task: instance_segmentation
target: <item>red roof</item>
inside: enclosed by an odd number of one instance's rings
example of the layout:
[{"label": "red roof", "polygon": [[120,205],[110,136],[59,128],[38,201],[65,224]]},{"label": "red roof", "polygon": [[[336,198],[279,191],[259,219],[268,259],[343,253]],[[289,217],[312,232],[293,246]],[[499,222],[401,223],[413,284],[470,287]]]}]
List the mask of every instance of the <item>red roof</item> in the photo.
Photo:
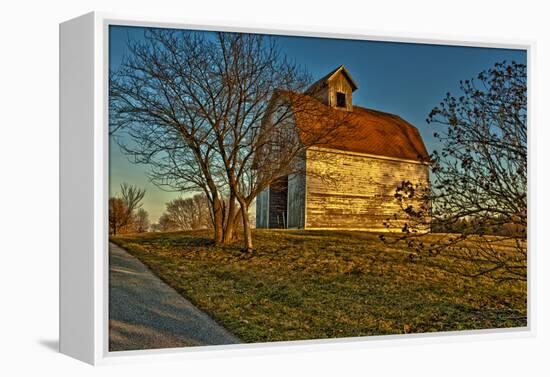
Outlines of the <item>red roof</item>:
[{"label": "red roof", "polygon": [[309,95],[293,93],[289,96],[287,91],[287,98],[291,98],[294,108],[303,109],[294,111],[297,125],[300,131],[302,140],[308,145],[345,151],[421,161],[429,161],[429,156],[418,129],[400,117],[396,115],[357,106],[353,106],[353,111],[349,112],[329,107]]}]

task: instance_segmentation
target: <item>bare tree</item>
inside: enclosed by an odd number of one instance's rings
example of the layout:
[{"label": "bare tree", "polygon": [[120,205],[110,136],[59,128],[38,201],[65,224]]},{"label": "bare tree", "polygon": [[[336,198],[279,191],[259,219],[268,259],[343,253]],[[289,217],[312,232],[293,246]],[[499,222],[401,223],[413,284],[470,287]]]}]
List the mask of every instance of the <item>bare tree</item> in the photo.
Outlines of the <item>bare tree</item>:
[{"label": "bare tree", "polygon": [[166,212],[162,215],[166,215],[166,219],[170,221],[171,224],[174,224],[174,228],[179,230],[198,229],[207,229],[213,227],[212,220],[209,209],[209,202],[204,194],[198,194],[189,198],[178,198],[166,203]]},{"label": "bare tree", "polygon": [[173,231],[179,230],[177,224],[172,220],[168,214],[165,213],[160,216],[157,226],[158,225],[157,229],[162,232]]},{"label": "bare tree", "polygon": [[148,212],[144,209],[140,208],[137,212],[134,218],[133,224],[136,232],[139,233],[143,233],[149,231],[150,225],[149,216]]},{"label": "bare tree", "polygon": [[116,236],[122,227],[126,224],[127,214],[128,213],[127,208],[123,200],[117,197],[113,197],[109,199],[109,229],[110,233]]},{"label": "bare tree", "polygon": [[130,221],[132,216],[136,210],[140,209],[142,205],[142,201],[145,195],[145,190],[140,189],[137,187],[126,183],[122,183],[120,187],[121,189],[121,195],[125,205],[126,205],[128,216],[128,221]]},{"label": "bare tree", "polygon": [[[440,105],[432,110],[427,121],[442,127],[442,131],[435,134],[442,144],[442,150],[432,154],[431,188],[421,187],[404,181],[395,194],[410,219],[403,229],[407,236],[403,238],[420,255],[444,255],[454,258],[451,270],[469,276],[487,276],[499,280],[526,279],[527,254],[527,72],[524,64],[502,62],[495,64],[494,68],[481,72],[476,79],[460,81],[461,96],[457,98],[448,93]],[[420,228],[431,225],[433,230],[451,232],[434,243],[425,243],[422,236],[410,237]],[[421,197],[421,205],[411,205],[410,201]]]},{"label": "bare tree", "polygon": [[109,218],[110,230],[113,235],[115,235],[127,227],[132,225],[136,211],[141,208],[143,199],[145,194],[145,190],[140,189],[135,186],[126,183],[122,183],[120,187],[121,191],[121,197],[116,196],[109,198]]},{"label": "bare tree", "polygon": [[111,73],[110,88],[110,125],[124,151],[137,163],[147,164],[150,168],[150,179],[160,187],[181,192],[201,190],[207,197],[212,215],[216,243],[231,242],[239,217],[242,222],[246,251],[253,248],[248,212],[251,203],[258,193],[279,178],[292,172],[295,166],[292,161],[308,147],[317,143],[330,133],[331,127],[321,131],[317,129],[308,137],[303,137],[309,130],[292,127],[297,113],[326,111],[322,106],[312,105],[311,97],[296,94],[306,88],[310,78],[305,72],[281,54],[273,39],[259,35],[234,33],[211,33],[171,30],[148,29],[144,42],[129,43],[129,55],[119,70]]}]

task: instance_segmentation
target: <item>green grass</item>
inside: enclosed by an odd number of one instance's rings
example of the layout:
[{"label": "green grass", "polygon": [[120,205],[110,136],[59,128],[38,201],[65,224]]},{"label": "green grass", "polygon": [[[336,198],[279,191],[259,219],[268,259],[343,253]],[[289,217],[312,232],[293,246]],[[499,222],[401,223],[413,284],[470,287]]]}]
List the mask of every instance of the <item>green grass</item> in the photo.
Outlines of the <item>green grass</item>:
[{"label": "green grass", "polygon": [[433,266],[429,258],[411,260],[405,251],[389,247],[380,241],[377,234],[347,231],[299,231],[255,230],[254,239],[256,250],[250,254],[240,253],[238,245],[222,247],[212,245],[208,231],[165,233],[150,233],[142,235],[125,235],[110,239],[142,261],[163,280],[246,342],[259,342],[458,330],[515,327],[527,326],[526,313],[527,283],[522,281],[498,282],[485,278],[467,278],[446,272]]}]

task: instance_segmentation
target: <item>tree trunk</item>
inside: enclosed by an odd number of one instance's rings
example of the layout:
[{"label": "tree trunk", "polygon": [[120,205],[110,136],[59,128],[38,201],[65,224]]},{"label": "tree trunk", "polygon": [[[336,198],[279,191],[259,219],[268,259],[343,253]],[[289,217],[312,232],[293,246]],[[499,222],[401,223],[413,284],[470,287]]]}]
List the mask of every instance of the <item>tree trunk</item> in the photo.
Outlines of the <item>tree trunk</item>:
[{"label": "tree trunk", "polygon": [[250,252],[253,250],[253,246],[252,237],[249,218],[248,209],[248,205],[243,201],[239,201],[241,208],[241,212],[243,224],[244,246],[245,252]]},{"label": "tree trunk", "polygon": [[226,227],[224,234],[224,243],[229,243],[235,240],[235,233],[237,230],[239,225],[238,223],[241,219],[241,210],[240,207],[237,211],[233,211],[232,217],[228,217]]},{"label": "tree trunk", "polygon": [[226,244],[232,242],[234,237],[235,221],[235,215],[236,205],[234,196],[229,197],[229,206],[227,215],[225,220],[225,224],[223,238],[223,243]]},{"label": "tree trunk", "polygon": [[217,196],[214,196],[213,205],[212,203],[213,208],[213,212],[214,222],[213,221],[214,229],[214,239],[216,244],[223,244],[223,217],[222,204],[220,200]]},{"label": "tree trunk", "polygon": [[235,224],[234,217],[233,215],[227,219],[226,227],[225,227],[224,231],[223,240],[224,244],[226,244],[231,243],[234,239],[234,231],[235,229],[234,222]]}]

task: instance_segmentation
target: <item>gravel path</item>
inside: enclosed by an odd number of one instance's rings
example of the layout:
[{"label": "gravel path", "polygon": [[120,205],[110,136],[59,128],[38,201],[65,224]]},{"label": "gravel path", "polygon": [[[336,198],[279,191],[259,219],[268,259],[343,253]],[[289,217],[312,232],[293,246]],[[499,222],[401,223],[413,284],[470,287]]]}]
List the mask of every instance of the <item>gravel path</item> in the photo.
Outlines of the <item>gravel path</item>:
[{"label": "gravel path", "polygon": [[114,244],[110,244],[109,329],[109,347],[110,351],[147,349],[207,345],[233,344],[242,342],[206,314],[195,307],[187,300],[153,274],[144,264],[121,248]]}]

